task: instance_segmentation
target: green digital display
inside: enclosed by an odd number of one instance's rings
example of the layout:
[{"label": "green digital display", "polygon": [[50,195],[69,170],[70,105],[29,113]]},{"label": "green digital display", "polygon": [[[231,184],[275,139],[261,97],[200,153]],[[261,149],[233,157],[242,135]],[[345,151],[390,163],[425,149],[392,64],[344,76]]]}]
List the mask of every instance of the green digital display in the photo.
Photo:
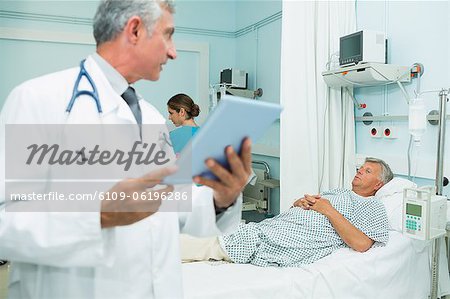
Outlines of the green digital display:
[{"label": "green digital display", "polygon": [[412,204],[408,203],[406,203],[406,213],[410,215],[421,217],[422,207],[421,205]]}]

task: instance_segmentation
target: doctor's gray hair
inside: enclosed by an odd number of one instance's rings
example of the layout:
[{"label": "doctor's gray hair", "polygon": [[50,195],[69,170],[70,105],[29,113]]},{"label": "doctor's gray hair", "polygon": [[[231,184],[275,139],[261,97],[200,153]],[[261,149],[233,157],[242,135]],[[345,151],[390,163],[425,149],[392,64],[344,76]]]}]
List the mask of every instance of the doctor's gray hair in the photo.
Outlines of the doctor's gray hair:
[{"label": "doctor's gray hair", "polygon": [[384,161],[383,160],[371,157],[367,157],[365,160],[365,162],[378,163],[381,167],[380,180],[385,184],[392,180],[394,176],[388,164]]},{"label": "doctor's gray hair", "polygon": [[122,32],[129,19],[133,16],[139,16],[147,27],[148,33],[151,34],[156,23],[162,14],[162,9],[167,9],[170,13],[174,13],[174,3],[170,0],[102,0],[97,9],[93,22],[93,31],[94,37],[98,46],[106,42],[114,40],[118,34]]}]

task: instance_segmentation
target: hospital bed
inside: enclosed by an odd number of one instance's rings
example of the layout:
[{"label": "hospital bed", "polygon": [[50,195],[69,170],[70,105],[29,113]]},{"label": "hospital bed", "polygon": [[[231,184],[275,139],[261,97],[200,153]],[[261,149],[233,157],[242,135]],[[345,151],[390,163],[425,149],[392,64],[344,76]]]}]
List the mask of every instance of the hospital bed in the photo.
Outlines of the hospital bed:
[{"label": "hospital bed", "polygon": [[[430,267],[431,245],[409,239],[401,234],[402,193],[403,187],[411,187],[411,182],[396,178],[391,183],[384,186],[377,194],[385,204],[391,228],[388,244],[384,247],[373,248],[364,253],[359,253],[348,248],[339,249],[330,255],[312,264],[296,268],[259,267],[248,264],[230,264],[222,262],[202,262],[183,264],[183,274],[185,298],[212,298],[216,299],[225,298],[336,298],[356,299],[367,298],[398,298],[421,299],[428,298],[430,287]],[[439,295],[450,294],[450,281],[445,250],[441,250],[440,269],[440,286]]]}]

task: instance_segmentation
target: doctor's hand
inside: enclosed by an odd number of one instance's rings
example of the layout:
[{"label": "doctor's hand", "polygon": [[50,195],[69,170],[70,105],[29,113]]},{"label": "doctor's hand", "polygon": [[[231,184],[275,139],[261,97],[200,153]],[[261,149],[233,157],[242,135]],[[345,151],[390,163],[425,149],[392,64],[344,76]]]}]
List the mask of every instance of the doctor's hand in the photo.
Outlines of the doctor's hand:
[{"label": "doctor's hand", "polygon": [[210,170],[219,180],[219,181],[208,179],[198,176],[194,178],[195,183],[205,185],[211,187],[214,191],[214,201],[216,209],[220,209],[227,208],[234,204],[236,200],[246,185],[251,172],[251,142],[249,138],[245,138],[243,141],[240,156],[230,145],[225,150],[228,162],[230,166],[230,171],[223,167],[213,159],[207,159],[206,164]]},{"label": "doctor's hand", "polygon": [[122,180],[111,188],[107,193],[110,194],[116,194],[118,199],[124,200],[103,200],[101,207],[101,228],[107,228],[117,226],[129,225],[141,220],[157,212],[161,204],[161,195],[167,192],[172,192],[174,187],[170,186],[156,190],[147,190],[154,187],[160,183],[164,177],[174,173],[177,169],[174,167],[163,168],[145,175],[139,178],[129,179]]}]

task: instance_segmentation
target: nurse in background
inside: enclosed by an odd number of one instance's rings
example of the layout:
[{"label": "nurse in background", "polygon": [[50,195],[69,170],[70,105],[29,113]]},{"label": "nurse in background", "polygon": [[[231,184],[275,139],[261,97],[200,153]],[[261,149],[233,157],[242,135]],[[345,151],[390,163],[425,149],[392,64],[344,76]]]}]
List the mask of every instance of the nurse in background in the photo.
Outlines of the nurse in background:
[{"label": "nurse in background", "polygon": [[199,128],[194,119],[194,117],[198,116],[200,112],[200,108],[188,95],[180,93],[181,94],[174,95],[167,103],[168,108],[169,118],[172,122],[177,128],[170,132],[170,137],[173,146],[174,152],[178,155],[196,132]]}]

